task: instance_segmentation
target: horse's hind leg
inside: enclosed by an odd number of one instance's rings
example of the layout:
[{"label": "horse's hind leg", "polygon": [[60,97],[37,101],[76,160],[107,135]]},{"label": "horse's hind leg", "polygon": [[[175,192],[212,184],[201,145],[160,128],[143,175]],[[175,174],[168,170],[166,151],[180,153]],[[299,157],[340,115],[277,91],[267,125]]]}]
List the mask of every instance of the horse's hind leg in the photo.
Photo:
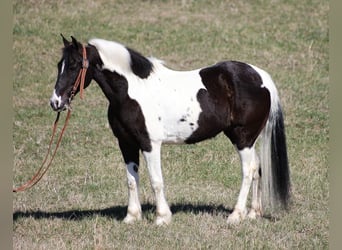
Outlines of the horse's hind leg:
[{"label": "horse's hind leg", "polygon": [[260,180],[261,176],[260,168],[260,162],[259,158],[256,153],[255,155],[257,167],[257,168],[254,172],[253,176],[252,189],[252,198],[251,209],[248,214],[248,217],[252,219],[254,219],[258,217],[261,217],[263,213],[262,211],[261,194],[261,184]]},{"label": "horse's hind leg", "polygon": [[164,193],[164,187],[161,166],[161,161],[160,157],[161,143],[152,142],[152,148],[151,152],[144,151],[143,154],[145,158],[150,178],[152,188],[154,192],[156,200],[156,211],[157,217],[155,223],[158,225],[169,224],[171,221],[172,214],[165,198]]},{"label": "horse's hind leg", "polygon": [[241,150],[238,150],[242,166],[242,173],[243,177],[240,191],[237,202],[233,211],[228,218],[228,224],[234,224],[238,223],[245,218],[247,214],[247,210],[246,206],[248,194],[254,177],[255,177],[255,172],[258,172],[259,165],[257,157],[254,146],[250,148],[247,147]]}]

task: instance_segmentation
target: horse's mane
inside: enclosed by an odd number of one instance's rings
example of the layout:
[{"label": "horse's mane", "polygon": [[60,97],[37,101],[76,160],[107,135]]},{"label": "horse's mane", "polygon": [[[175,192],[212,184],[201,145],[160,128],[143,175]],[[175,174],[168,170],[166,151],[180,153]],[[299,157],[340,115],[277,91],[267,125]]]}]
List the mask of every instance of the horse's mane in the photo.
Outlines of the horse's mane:
[{"label": "horse's mane", "polygon": [[121,44],[116,42],[100,39],[95,38],[88,41],[89,44],[95,46],[100,56],[103,63],[103,68],[112,71],[114,71],[122,75],[134,74],[141,78],[146,78],[150,75],[153,70],[153,65],[152,61],[142,55],[138,52],[132,49],[128,48]]}]

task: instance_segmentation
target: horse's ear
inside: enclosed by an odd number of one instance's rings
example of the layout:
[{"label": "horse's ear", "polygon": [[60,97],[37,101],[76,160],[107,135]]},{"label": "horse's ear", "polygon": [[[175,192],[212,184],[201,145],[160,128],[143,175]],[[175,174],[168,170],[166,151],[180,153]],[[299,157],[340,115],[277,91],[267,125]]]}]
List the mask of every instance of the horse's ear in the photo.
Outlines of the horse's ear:
[{"label": "horse's ear", "polygon": [[62,35],[64,34],[60,34],[63,40],[64,45],[65,47],[69,45],[71,43]]},{"label": "horse's ear", "polygon": [[71,35],[73,46],[74,44],[75,48],[78,48],[79,44],[77,40],[72,36]]}]

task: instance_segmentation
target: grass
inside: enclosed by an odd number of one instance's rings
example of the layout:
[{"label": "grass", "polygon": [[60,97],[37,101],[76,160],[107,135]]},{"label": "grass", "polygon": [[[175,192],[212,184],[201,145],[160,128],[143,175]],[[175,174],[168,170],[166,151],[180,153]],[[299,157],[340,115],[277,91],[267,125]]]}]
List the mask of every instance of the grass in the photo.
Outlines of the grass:
[{"label": "grass", "polygon": [[46,151],[54,115],[48,103],[56,78],[56,65],[59,59],[62,42],[58,34],[71,35],[84,42],[93,37],[99,37],[119,41],[147,55],[152,55],[166,61],[168,66],[175,69],[192,69],[227,59],[246,61],[265,69],[272,75],[278,87],[285,112],[293,197],[291,208],[288,213],[279,214],[275,220],[246,221],[235,227],[228,226],[225,221],[236,201],[241,181],[239,159],[229,141],[223,136],[191,146],[177,146],[165,145],[162,150],[162,159],[167,198],[174,215],[171,225],[157,228],[153,223],[155,216],[154,201],[145,165],[141,169],[141,201],[143,205],[143,220],[133,225],[122,224],[127,205],[126,171],[116,141],[110,131],[106,117],[107,101],[95,82],[85,92],[85,101],[75,99],[72,117],[61,147],[50,170],[40,183],[31,190],[13,195],[13,249],[239,249],[243,248],[264,249],[328,249],[328,212],[329,190],[327,157],[329,136],[328,91],[328,1],[277,1],[269,0],[247,1],[175,1],[154,1],[108,0],[90,1],[14,0],[13,44],[14,69],[13,98],[14,119],[13,124],[14,186],[26,181],[39,166]]}]

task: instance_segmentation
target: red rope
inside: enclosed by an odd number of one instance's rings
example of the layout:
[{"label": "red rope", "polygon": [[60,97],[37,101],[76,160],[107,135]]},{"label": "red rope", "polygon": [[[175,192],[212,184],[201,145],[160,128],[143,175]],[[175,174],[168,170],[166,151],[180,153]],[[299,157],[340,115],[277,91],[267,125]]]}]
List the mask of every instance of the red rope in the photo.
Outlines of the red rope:
[{"label": "red rope", "polygon": [[19,187],[13,189],[13,192],[16,192],[23,191],[34,186],[35,184],[39,182],[41,178],[42,178],[49,168],[56,154],[57,150],[58,149],[62,138],[71,115],[71,110],[68,110],[68,111],[63,129],[61,131],[57,142],[56,147],[49,162],[47,166],[44,171],[44,166],[47,161],[48,157],[50,153],[54,137],[56,133],[58,123],[60,114],[60,112],[58,112],[55,122],[54,122],[52,134],[49,144],[48,150],[44,159],[40,167],[34,176],[28,181],[24,184]]}]

